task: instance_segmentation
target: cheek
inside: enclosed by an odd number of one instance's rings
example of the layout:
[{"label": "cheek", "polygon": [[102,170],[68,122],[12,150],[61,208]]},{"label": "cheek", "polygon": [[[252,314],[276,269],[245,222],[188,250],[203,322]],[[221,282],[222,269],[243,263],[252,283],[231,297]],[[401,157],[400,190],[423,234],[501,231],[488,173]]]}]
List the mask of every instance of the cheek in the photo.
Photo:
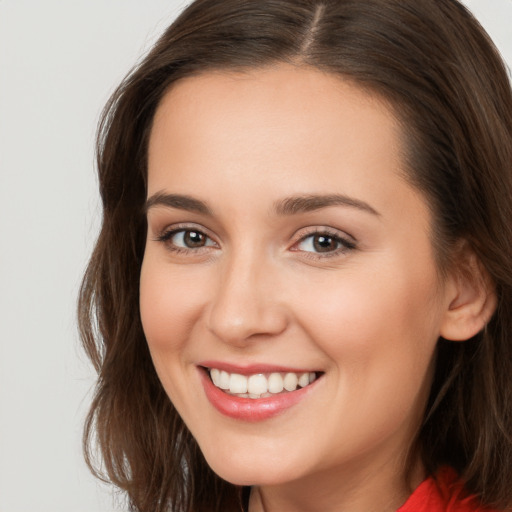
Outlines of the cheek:
[{"label": "cheek", "polygon": [[310,336],[333,361],[347,368],[354,367],[359,372],[364,361],[365,371],[379,365],[387,375],[386,367],[398,370],[405,365],[407,372],[411,365],[427,367],[431,359],[438,337],[440,319],[435,270],[431,271],[431,267],[425,266],[423,272],[415,272],[413,268],[407,273],[400,270],[408,267],[397,264],[386,264],[386,271],[354,271],[340,274],[339,283],[330,275],[330,282],[318,282],[314,288],[309,287],[295,293],[303,298],[297,303],[300,311],[297,315]]},{"label": "cheek", "polygon": [[195,375],[191,373],[195,366],[190,364],[192,358],[190,340],[200,315],[203,294],[197,282],[191,279],[190,273],[180,268],[174,268],[165,261],[160,261],[150,255],[143,262],[140,283],[140,309],[142,325],[156,372],[167,394],[184,419],[190,421],[188,403],[184,397],[189,397],[191,392],[188,382]]},{"label": "cheek", "polygon": [[143,329],[156,366],[159,357],[178,353],[183,347],[187,338],[198,318],[202,293],[197,286],[197,282],[186,272],[173,272],[169,265],[161,264],[150,255],[143,260],[140,283],[140,310]]},{"label": "cheek", "polygon": [[357,440],[361,436],[361,447],[367,442],[366,436],[372,439],[380,439],[403,422],[413,428],[421,421],[431,382],[433,358],[438,337],[437,326],[438,313],[435,304],[435,281],[425,276],[402,276],[389,273],[385,274],[354,278],[345,277],[343,284],[331,286],[329,294],[324,291],[322,301],[318,295],[310,292],[306,300],[302,301],[300,316],[307,327],[309,336],[329,358],[332,378],[331,383],[337,403],[344,404],[340,408],[338,424],[345,424],[347,415],[355,419],[346,428],[350,439]]}]

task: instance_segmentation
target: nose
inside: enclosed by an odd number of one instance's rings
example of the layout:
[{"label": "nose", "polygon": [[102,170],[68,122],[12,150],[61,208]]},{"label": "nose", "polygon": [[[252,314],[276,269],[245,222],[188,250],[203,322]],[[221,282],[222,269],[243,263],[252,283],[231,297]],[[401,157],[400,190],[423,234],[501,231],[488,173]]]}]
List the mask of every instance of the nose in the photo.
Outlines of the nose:
[{"label": "nose", "polygon": [[288,324],[288,317],[285,305],[279,300],[280,292],[274,271],[259,258],[247,254],[233,261],[225,261],[223,270],[219,273],[215,292],[209,306],[207,317],[208,328],[216,337],[227,343],[239,346],[243,346],[252,340],[274,337],[284,331]]}]

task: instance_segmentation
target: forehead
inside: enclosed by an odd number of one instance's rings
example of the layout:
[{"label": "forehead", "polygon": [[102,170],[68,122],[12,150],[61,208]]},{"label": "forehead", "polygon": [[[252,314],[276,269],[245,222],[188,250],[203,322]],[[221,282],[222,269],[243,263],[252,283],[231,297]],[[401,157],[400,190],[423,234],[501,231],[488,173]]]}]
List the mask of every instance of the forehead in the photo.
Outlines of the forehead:
[{"label": "forehead", "polygon": [[[222,123],[235,121],[239,125],[244,120],[248,125],[255,126],[257,122],[264,122],[269,134],[279,130],[281,134],[301,131],[310,137],[320,128],[336,128],[335,136],[339,136],[340,117],[354,116],[361,119],[361,123],[372,125],[379,131],[385,124],[389,132],[398,128],[392,108],[377,95],[335,74],[323,72],[311,67],[281,64],[270,67],[259,68],[242,72],[228,71],[209,72],[179,80],[173,84],[164,96],[155,115],[153,129],[163,122],[172,128],[172,117],[180,125],[186,120],[195,122],[199,117],[208,127],[215,127]],[[201,128],[198,123],[191,128]],[[325,138],[328,133],[321,132]],[[351,136],[345,132],[345,137]]]},{"label": "forehead", "polygon": [[207,202],[232,203],[233,209],[246,207],[258,194],[258,200],[272,202],[293,194],[345,194],[372,204],[375,210],[403,215],[403,211],[418,205],[408,204],[424,200],[403,178],[404,164],[400,126],[391,108],[377,96],[336,75],[305,67],[280,65],[246,72],[211,72],[178,81],[164,96],[156,113],[150,138],[148,161],[148,196],[164,191],[192,195]]},{"label": "forehead", "polygon": [[184,79],[175,83],[163,98],[156,113],[150,140],[150,157],[154,157],[154,151],[163,141],[167,147],[175,141],[185,142],[208,142],[208,147],[247,143],[248,139],[253,140],[254,153],[259,151],[258,142],[266,144],[267,153],[280,154],[279,148],[284,150],[292,146],[295,151],[302,149],[304,153],[316,154],[328,147],[344,142],[356,149],[365,142],[364,152],[370,156],[385,147],[399,150],[400,138],[397,123],[391,109],[376,96],[333,74],[325,73],[312,68],[282,64],[277,66],[243,72],[212,72]]}]

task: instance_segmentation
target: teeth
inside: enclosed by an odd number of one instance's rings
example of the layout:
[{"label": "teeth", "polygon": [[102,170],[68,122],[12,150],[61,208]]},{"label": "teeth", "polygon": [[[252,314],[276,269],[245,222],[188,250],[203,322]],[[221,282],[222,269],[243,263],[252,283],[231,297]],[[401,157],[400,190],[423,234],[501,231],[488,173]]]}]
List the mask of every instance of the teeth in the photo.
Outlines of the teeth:
[{"label": "teeth", "polygon": [[280,373],[273,373],[269,376],[268,383],[268,391],[271,393],[278,393],[282,392],[284,388],[283,379]]},{"label": "teeth", "polygon": [[220,371],[219,378],[219,382],[218,387],[224,390],[225,390],[229,389],[230,385],[230,376],[227,372],[223,371]]},{"label": "teeth", "polygon": [[218,369],[214,368],[210,370],[210,374],[212,381],[213,382],[215,386],[220,387],[220,372]]},{"label": "teeth", "polygon": [[290,392],[295,391],[298,387],[302,388],[307,386],[316,380],[316,376],[315,372],[296,373],[290,372],[284,374],[275,372],[268,375],[262,374],[257,374],[246,376],[239,374],[222,371],[216,368],[211,368],[209,371],[213,384],[217,387],[224,390],[230,394],[236,395],[240,397],[255,399],[267,397],[283,392]]},{"label": "teeth", "polygon": [[248,392],[248,380],[245,376],[237,374],[231,374],[229,382],[229,389],[230,393],[235,394],[241,393],[243,394]]},{"label": "teeth", "polygon": [[268,391],[268,383],[266,377],[262,374],[256,374],[258,375],[253,375],[249,377],[248,382],[248,390],[249,394],[256,395],[260,395]]},{"label": "teeth", "polygon": [[308,385],[310,383],[309,380],[309,373],[304,373],[299,377],[298,381],[298,385],[301,387],[304,387]]},{"label": "teeth", "polygon": [[298,378],[296,374],[294,373],[287,373],[284,378],[284,388],[288,391],[295,391],[297,388],[298,382]]}]

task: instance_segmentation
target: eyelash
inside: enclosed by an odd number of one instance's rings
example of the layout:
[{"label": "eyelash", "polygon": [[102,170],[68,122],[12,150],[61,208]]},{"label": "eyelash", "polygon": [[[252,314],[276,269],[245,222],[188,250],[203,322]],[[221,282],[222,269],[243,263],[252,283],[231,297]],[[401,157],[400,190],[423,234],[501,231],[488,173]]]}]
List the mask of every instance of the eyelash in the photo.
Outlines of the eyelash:
[{"label": "eyelash", "polygon": [[156,241],[164,243],[168,250],[176,254],[188,254],[192,252],[197,253],[209,247],[214,247],[215,243],[194,248],[181,247],[176,245],[172,242],[173,237],[180,233],[186,234],[187,233],[196,233],[202,235],[208,240],[213,241],[211,237],[206,234],[203,230],[192,226],[179,226],[172,229],[163,231],[160,235],[157,236]]},{"label": "eyelash", "polygon": [[[327,228],[317,228],[306,233],[299,237],[292,247],[296,247],[310,239],[321,236],[328,239],[331,239],[337,246],[335,250],[326,252],[325,253],[313,251],[302,251],[306,257],[314,259],[324,259],[343,255],[353,250],[357,249],[357,244],[355,240],[351,238],[342,236],[340,232]],[[291,250],[299,252],[301,250],[292,248]]]},{"label": "eyelash", "polygon": [[[304,256],[313,259],[324,259],[345,254],[353,250],[357,249],[357,243],[352,239],[341,236],[339,232],[326,228],[318,228],[313,231],[308,232],[303,235],[295,242],[290,250],[294,252],[303,252]],[[217,245],[203,230],[190,226],[180,226],[163,232],[154,240],[165,244],[168,250],[176,254],[188,254],[193,253],[197,254]],[[310,239],[316,236],[322,236],[333,241],[337,246],[335,250],[323,253],[314,251],[302,251],[296,247]],[[195,248],[191,247],[180,247],[171,241],[178,233],[196,233],[206,238],[207,244]],[[213,242],[208,245],[208,241]]]}]

